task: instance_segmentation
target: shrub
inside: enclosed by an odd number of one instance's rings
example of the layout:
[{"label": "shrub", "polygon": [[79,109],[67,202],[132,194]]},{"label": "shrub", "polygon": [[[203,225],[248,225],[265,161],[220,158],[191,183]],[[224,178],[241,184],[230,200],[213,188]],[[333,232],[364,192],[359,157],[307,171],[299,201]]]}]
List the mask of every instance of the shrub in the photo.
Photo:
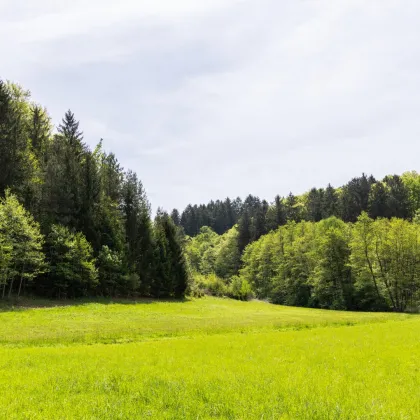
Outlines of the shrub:
[{"label": "shrub", "polygon": [[195,274],[194,279],[196,286],[200,289],[203,294],[222,297],[228,295],[228,288],[222,279],[221,279],[214,274],[211,274],[206,276],[199,274]]},{"label": "shrub", "polygon": [[233,298],[241,300],[251,300],[254,296],[251,285],[248,282],[248,281],[238,276],[232,276],[230,285],[228,289],[228,295]]}]

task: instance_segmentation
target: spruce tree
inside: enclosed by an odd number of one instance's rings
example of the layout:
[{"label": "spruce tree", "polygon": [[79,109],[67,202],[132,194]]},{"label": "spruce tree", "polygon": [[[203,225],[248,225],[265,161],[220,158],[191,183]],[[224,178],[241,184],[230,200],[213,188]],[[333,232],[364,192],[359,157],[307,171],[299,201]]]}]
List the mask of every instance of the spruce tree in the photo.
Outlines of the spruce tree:
[{"label": "spruce tree", "polygon": [[184,296],[188,286],[188,272],[183,250],[178,238],[176,227],[169,215],[159,209],[155,221],[155,275],[151,290],[155,297],[171,297],[180,298]]},{"label": "spruce tree", "polygon": [[177,209],[173,209],[171,213],[171,217],[173,221],[176,226],[180,226],[181,220],[179,212]]},{"label": "spruce tree", "polygon": [[69,109],[63,118],[61,123],[58,127],[58,132],[64,137],[71,147],[75,148],[80,154],[84,148],[83,137],[83,133],[79,129],[79,121],[76,120],[74,114]]},{"label": "spruce tree", "polygon": [[267,226],[266,219],[266,211],[264,206],[262,206],[258,209],[257,209],[255,214],[253,218],[252,217],[251,234],[251,241],[255,241],[259,239],[260,237],[266,233],[267,233],[266,224]]},{"label": "spruce tree", "polygon": [[309,192],[307,198],[307,204],[306,208],[307,214],[307,220],[317,222],[321,220],[323,215],[322,213],[323,207],[323,201],[324,191],[321,189],[312,188]]},{"label": "spruce tree", "polygon": [[390,217],[390,210],[388,206],[390,198],[389,193],[389,188],[382,182],[378,182],[372,186],[370,193],[369,199],[368,212],[369,216],[374,219],[381,217]]},{"label": "spruce tree", "polygon": [[29,201],[26,196],[31,185],[31,178],[33,174],[35,162],[31,157],[28,149],[27,132],[27,117],[26,110],[23,105],[29,94],[19,87],[12,84],[7,84],[0,80],[0,195],[3,195],[6,189],[10,188],[22,198],[26,201]]},{"label": "spruce tree", "polygon": [[387,204],[389,211],[389,217],[395,217],[405,219],[409,218],[412,214],[411,213],[411,206],[409,196],[409,192],[407,188],[404,184],[400,176],[396,175],[391,176],[384,177],[384,183],[388,186],[389,190],[389,195]]},{"label": "spruce tree", "polygon": [[251,223],[248,212],[249,211],[245,210],[239,222],[238,227],[238,247],[241,254],[244,249],[251,241]]},{"label": "spruce tree", "polygon": [[339,200],[338,195],[336,189],[331,186],[329,183],[323,196],[322,205],[322,218],[325,219],[334,216],[339,217]]},{"label": "spruce tree", "polygon": [[301,220],[300,209],[296,196],[294,196],[292,192],[290,192],[285,201],[285,206],[287,218],[288,221],[293,221],[298,222]]},{"label": "spruce tree", "polygon": [[152,224],[150,217],[150,206],[148,201],[142,184],[138,179],[136,174],[132,171],[128,171],[125,178],[122,190],[122,204],[121,206],[125,228],[127,248],[127,258],[130,272],[135,273],[140,277],[141,287],[141,292],[148,295],[152,278],[153,252]]},{"label": "spruce tree", "polygon": [[38,105],[34,105],[31,109],[32,116],[29,127],[29,138],[31,141],[32,147],[35,153],[39,159],[46,157],[46,149],[49,142],[51,138],[51,124],[50,119],[45,109]]}]

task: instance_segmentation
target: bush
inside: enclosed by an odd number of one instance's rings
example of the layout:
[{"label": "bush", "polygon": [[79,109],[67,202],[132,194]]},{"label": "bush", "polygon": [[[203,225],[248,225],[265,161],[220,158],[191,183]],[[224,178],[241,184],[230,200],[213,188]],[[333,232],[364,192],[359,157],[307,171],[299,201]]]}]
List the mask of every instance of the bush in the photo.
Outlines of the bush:
[{"label": "bush", "polygon": [[206,276],[199,274],[194,274],[194,281],[196,285],[201,291],[201,293],[209,295],[222,297],[228,295],[228,288],[222,279],[213,274]]},{"label": "bush", "polygon": [[200,298],[204,296],[205,295],[205,291],[203,290],[201,286],[194,281],[189,285],[188,294],[190,296],[196,298]]},{"label": "bush", "polygon": [[234,299],[245,300],[251,300],[254,296],[251,285],[248,282],[248,281],[238,276],[233,276],[231,279],[231,283],[228,289],[228,295]]},{"label": "bush", "polygon": [[238,276],[233,276],[228,286],[221,278],[214,274],[204,275],[197,273],[193,275],[194,281],[190,288],[190,295],[194,297],[201,297],[204,295],[208,295],[222,297],[226,296],[235,299],[247,301],[255,297],[251,286],[248,281]]}]

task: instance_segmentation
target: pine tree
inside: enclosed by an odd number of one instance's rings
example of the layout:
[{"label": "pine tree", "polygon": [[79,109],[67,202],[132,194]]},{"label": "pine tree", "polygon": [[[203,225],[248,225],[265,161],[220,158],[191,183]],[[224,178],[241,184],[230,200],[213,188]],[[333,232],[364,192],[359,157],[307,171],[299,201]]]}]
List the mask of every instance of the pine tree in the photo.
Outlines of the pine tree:
[{"label": "pine tree", "polygon": [[181,222],[181,220],[179,212],[177,209],[173,209],[171,213],[171,217],[173,221],[176,226],[180,226]]},{"label": "pine tree", "polygon": [[11,188],[14,192],[18,192],[21,197],[25,199],[24,194],[24,189],[28,187],[33,170],[33,163],[30,158],[30,154],[28,148],[26,118],[25,109],[23,109],[22,104],[27,97],[28,93],[21,90],[18,86],[7,84],[0,80],[0,195],[3,195],[7,188]]},{"label": "pine tree", "polygon": [[251,241],[255,241],[259,239],[260,237],[266,233],[267,233],[266,222],[266,208],[265,206],[261,206],[256,212],[253,218],[252,217],[251,234]]},{"label": "pine tree", "polygon": [[184,296],[188,286],[188,275],[187,266],[181,245],[178,239],[176,226],[168,214],[159,209],[155,221],[155,276],[151,288],[153,296],[158,297],[173,297],[180,298]]},{"label": "pine tree", "polygon": [[307,198],[307,220],[317,222],[321,220],[323,215],[322,214],[323,201],[324,191],[321,189],[312,188],[309,192]]},{"label": "pine tree", "polygon": [[85,152],[85,158],[81,165],[81,177],[82,185],[80,186],[81,194],[81,199],[80,220],[77,229],[84,233],[87,239],[93,246],[97,253],[102,247],[100,227],[97,218],[99,211],[101,196],[101,183],[98,165],[91,152]]},{"label": "pine tree", "polygon": [[395,217],[405,219],[409,218],[412,214],[411,213],[411,206],[409,196],[409,192],[407,188],[404,184],[400,176],[396,175],[391,176],[384,177],[384,183],[388,186],[389,190],[389,195],[387,204],[389,209],[389,217]]},{"label": "pine tree", "polygon": [[38,105],[34,105],[31,109],[32,116],[29,128],[29,138],[31,141],[32,147],[34,151],[38,158],[46,158],[46,149],[49,142],[51,138],[51,124],[50,119],[45,109]]},{"label": "pine tree", "polygon": [[284,207],[283,200],[278,194],[275,198],[275,212],[276,220],[275,218],[276,224],[277,226],[281,226],[285,224],[287,219],[286,218],[285,208]]},{"label": "pine tree", "polygon": [[298,202],[296,197],[294,196],[292,192],[290,192],[285,202],[285,206],[287,218],[288,221],[292,221],[299,222],[301,219],[300,210]]},{"label": "pine tree", "polygon": [[[82,141],[83,136],[79,129],[79,124],[69,110],[58,128],[59,134],[55,135],[48,149],[49,158],[45,168],[45,183],[42,195],[43,207],[47,209],[43,224],[47,228],[53,224],[62,224],[79,231],[85,227],[83,211],[88,207],[86,193],[87,184],[94,181],[88,178],[92,176],[96,170],[92,169],[94,164],[91,160],[90,152]],[[86,160],[89,161],[86,166]]]},{"label": "pine tree", "polygon": [[368,210],[370,190],[372,185],[376,182],[372,176],[368,177],[363,173],[362,176],[358,178],[354,178],[347,184],[343,188],[341,196],[341,201],[340,205],[341,209],[341,216],[344,221],[349,222],[355,222],[360,214]]},{"label": "pine tree", "polygon": [[150,216],[150,207],[142,184],[138,179],[135,173],[128,171],[123,185],[122,200],[122,207],[123,217],[125,224],[128,263],[130,272],[135,273],[140,277],[141,287],[141,292],[145,294],[149,293],[150,286],[151,282],[153,261],[153,250],[152,227]]},{"label": "pine tree", "polygon": [[388,206],[390,198],[389,193],[389,188],[382,182],[378,182],[372,186],[370,193],[369,199],[368,212],[369,216],[374,219],[381,217],[390,217],[390,210]]},{"label": "pine tree", "polygon": [[251,222],[247,210],[245,210],[239,222],[238,227],[238,247],[241,254],[244,249],[251,241]]},{"label": "pine tree", "polygon": [[58,128],[58,132],[63,136],[71,147],[76,150],[79,155],[84,151],[85,146],[83,142],[83,133],[79,129],[79,121],[76,120],[74,114],[69,109],[63,118],[61,123]]},{"label": "pine tree", "polygon": [[329,183],[323,196],[322,209],[322,218],[325,219],[333,216],[338,217],[339,215],[339,200],[337,192]]}]

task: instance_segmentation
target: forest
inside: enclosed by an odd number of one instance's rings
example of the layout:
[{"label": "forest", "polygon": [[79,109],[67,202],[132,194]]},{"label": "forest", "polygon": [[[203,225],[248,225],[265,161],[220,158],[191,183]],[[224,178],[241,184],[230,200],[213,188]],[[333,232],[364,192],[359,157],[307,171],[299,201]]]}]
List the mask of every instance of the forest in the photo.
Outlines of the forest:
[{"label": "forest", "polygon": [[420,176],[414,170],[400,175],[388,175],[381,180],[362,174],[337,189],[330,184],[325,188],[313,188],[305,194],[295,196],[292,192],[286,197],[276,196],[272,204],[250,194],[243,202],[240,198],[212,201],[206,205],[188,205],[182,213],[175,209],[170,214],[175,223],[187,235],[185,247],[189,264],[195,279],[193,292],[247,299],[254,297],[279,304],[330,309],[378,311],[417,311],[420,301]]},{"label": "forest", "polygon": [[0,80],[0,292],[3,299],[24,295],[63,299],[90,296],[176,298],[209,294],[245,300],[255,298],[285,305],[331,309],[404,312],[417,310],[420,298],[420,175],[413,171],[398,175],[389,175],[380,180],[363,174],[340,187],[313,188],[301,195],[276,196],[271,203],[250,194],[244,201],[239,198],[213,201],[200,205],[189,205],[181,212],[175,209],[169,214],[159,208],[153,219],[144,187],[135,172],[123,169],[114,154],[105,152],[101,139],[93,150],[84,142],[83,133],[74,114],[69,109],[55,131],[46,109],[32,100],[30,92],[16,84]]},{"label": "forest", "polygon": [[68,111],[54,134],[51,120],[45,108],[32,101],[29,92],[14,83],[0,81],[0,293],[3,298],[25,293],[48,297],[71,298],[86,296],[122,296],[183,297],[188,285],[188,271],[177,229],[168,214],[159,210],[152,222],[150,207],[144,188],[136,173],[122,168],[114,154],[104,152],[101,140],[92,151],[83,140],[83,134],[73,113]]}]

